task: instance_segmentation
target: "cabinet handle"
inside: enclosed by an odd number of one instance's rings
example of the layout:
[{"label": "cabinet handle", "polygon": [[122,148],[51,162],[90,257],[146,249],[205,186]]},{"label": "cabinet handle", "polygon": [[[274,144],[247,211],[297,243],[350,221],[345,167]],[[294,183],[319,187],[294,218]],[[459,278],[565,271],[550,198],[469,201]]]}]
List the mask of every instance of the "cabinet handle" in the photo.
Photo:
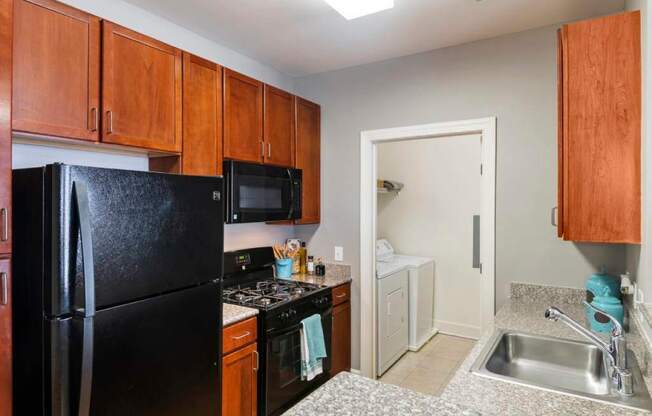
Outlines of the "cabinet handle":
[{"label": "cabinet handle", "polygon": [[268,158],[272,159],[271,158],[271,151],[272,153],[271,147],[271,143],[268,143]]},{"label": "cabinet handle", "polygon": [[338,298],[342,298],[346,297],[346,293],[341,293],[343,294],[339,294],[335,297],[337,298],[340,299]]},{"label": "cabinet handle", "polygon": [[7,305],[9,301],[8,296],[8,277],[6,272],[2,272],[1,274],[0,272],[0,282],[1,290],[0,305]]},{"label": "cabinet handle", "polygon": [[98,112],[96,107],[93,107],[90,109],[91,113],[91,117],[93,120],[93,125],[90,130],[92,132],[93,132],[97,131],[99,123],[98,117],[99,118]]},{"label": "cabinet handle", "polygon": [[253,351],[252,354],[253,352],[255,362],[255,366],[253,370],[256,371],[260,370],[259,369],[259,355],[257,351]]},{"label": "cabinet handle", "polygon": [[110,110],[106,111],[107,123],[106,133],[110,134],[113,133],[113,122],[112,111]]},{"label": "cabinet handle", "polygon": [[553,227],[557,227],[556,215],[558,208],[556,206],[551,209],[551,224]]},{"label": "cabinet handle", "polygon": [[7,208],[1,208],[0,211],[0,215],[2,218],[2,234],[0,238],[0,240],[4,242],[9,240],[8,239],[8,213]]},{"label": "cabinet handle", "polygon": [[265,155],[265,142],[261,140],[261,157],[264,157]]},{"label": "cabinet handle", "polygon": [[244,338],[252,334],[248,331],[245,332],[245,333],[239,336],[232,336],[231,338],[234,340],[239,340]]}]

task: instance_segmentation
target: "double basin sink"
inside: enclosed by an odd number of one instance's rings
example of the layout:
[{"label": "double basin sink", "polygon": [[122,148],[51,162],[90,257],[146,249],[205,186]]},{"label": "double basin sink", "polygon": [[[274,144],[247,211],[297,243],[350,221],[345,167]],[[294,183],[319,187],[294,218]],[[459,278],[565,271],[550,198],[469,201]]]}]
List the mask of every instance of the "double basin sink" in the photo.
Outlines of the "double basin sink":
[{"label": "double basin sink", "polygon": [[627,351],[628,364],[633,376],[634,392],[633,396],[623,396],[616,391],[609,374],[609,366],[603,351],[594,345],[584,342],[530,334],[506,330],[497,330],[470,370],[478,375],[574,396],[623,406],[634,409],[652,411],[652,400],[645,384],[635,356],[631,351]]}]

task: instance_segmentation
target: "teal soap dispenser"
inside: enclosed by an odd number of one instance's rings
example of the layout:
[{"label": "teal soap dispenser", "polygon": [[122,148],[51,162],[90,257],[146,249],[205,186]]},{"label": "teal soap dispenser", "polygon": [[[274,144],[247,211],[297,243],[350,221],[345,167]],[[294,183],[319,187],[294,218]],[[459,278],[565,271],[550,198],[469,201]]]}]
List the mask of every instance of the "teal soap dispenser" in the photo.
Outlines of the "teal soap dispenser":
[{"label": "teal soap dispenser", "polygon": [[601,297],[610,296],[620,300],[621,296],[619,279],[606,273],[604,266],[599,273],[595,273],[590,276],[585,285],[586,291],[586,301],[591,303],[595,297]]},{"label": "teal soap dispenser", "polygon": [[[624,315],[624,308],[620,300],[613,296],[595,296],[590,304],[610,315],[623,325]],[[589,323],[592,330],[598,332],[611,332],[613,324],[611,322],[607,317],[587,306],[586,308],[585,306],[587,322]]]}]

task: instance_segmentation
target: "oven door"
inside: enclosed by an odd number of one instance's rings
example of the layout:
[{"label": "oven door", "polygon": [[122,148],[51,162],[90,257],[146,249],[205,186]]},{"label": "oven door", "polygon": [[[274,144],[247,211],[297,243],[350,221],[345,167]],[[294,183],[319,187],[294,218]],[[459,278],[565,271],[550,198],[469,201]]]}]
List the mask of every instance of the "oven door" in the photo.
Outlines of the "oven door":
[{"label": "oven door", "polygon": [[322,324],[328,358],[324,360],[324,370],[323,374],[309,381],[301,380],[301,368],[300,323],[289,328],[268,333],[267,338],[266,374],[264,398],[264,415],[271,415],[278,414],[290,407],[327,380],[330,367],[332,317],[332,308],[322,314]]},{"label": "oven door", "polygon": [[301,171],[296,169],[261,165],[230,161],[226,161],[224,170],[227,176],[227,223],[242,223],[287,220],[300,218],[301,182]]}]

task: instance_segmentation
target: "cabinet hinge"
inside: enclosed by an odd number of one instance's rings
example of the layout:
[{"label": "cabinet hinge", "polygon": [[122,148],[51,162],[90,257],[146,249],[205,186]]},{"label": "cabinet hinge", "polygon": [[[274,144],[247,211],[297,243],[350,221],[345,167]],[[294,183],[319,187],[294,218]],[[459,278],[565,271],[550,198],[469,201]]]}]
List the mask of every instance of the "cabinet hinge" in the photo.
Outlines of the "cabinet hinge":
[{"label": "cabinet hinge", "polygon": [[483,175],[483,164],[480,164],[480,175]]}]

